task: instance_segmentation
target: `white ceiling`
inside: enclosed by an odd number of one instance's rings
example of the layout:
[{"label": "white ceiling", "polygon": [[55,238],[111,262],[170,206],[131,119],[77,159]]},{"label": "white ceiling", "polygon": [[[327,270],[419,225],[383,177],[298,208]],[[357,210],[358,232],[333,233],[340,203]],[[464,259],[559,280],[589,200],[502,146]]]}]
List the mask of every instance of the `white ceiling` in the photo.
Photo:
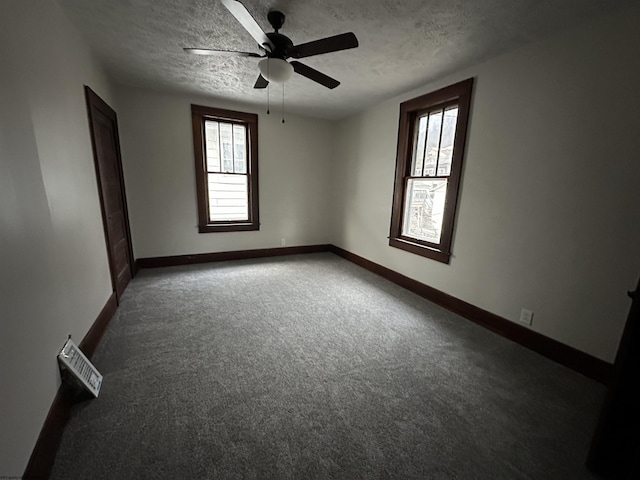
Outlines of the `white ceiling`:
[{"label": "white ceiling", "polygon": [[[347,116],[382,100],[524,44],[562,31],[589,18],[598,17],[635,0],[449,0],[241,0],[266,33],[272,30],[265,17],[270,9],[282,10],[287,17],[281,32],[297,44],[349,31],[355,32],[361,46],[355,49],[306,58],[300,61],[341,81],[341,85],[332,91],[296,74],[286,85],[286,106],[288,111],[317,117],[335,119]],[[199,56],[183,54],[182,47],[196,47],[260,52],[256,43],[219,0],[56,0],[105,66],[109,75],[118,83],[163,90],[187,92],[262,105],[266,104],[266,91],[252,89],[258,74],[257,58]],[[282,92],[279,86],[271,87],[272,103],[281,101]]]}]

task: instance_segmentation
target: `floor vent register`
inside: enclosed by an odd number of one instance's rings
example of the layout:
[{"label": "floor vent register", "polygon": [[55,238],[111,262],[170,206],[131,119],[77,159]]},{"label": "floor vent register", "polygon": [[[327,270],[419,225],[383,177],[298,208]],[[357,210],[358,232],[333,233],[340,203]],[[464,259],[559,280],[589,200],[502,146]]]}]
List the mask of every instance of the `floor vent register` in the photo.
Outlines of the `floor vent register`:
[{"label": "floor vent register", "polygon": [[77,346],[69,336],[57,358],[61,371],[63,381],[68,378],[74,379],[76,383],[93,395],[94,398],[98,397],[102,383],[103,377]]}]

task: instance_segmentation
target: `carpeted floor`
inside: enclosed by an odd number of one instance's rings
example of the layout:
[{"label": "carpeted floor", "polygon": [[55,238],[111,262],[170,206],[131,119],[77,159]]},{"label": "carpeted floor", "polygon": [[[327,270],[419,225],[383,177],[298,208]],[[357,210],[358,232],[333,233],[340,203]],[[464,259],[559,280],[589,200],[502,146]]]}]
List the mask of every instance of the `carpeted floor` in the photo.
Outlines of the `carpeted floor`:
[{"label": "carpeted floor", "polygon": [[319,478],[366,479],[594,479],[583,465],[605,390],[601,385],[523,348],[335,256],[326,253],[142,271],[130,284],[120,307],[93,358],[104,377],[100,398],[75,405],[56,459],[52,479],[298,479]]}]

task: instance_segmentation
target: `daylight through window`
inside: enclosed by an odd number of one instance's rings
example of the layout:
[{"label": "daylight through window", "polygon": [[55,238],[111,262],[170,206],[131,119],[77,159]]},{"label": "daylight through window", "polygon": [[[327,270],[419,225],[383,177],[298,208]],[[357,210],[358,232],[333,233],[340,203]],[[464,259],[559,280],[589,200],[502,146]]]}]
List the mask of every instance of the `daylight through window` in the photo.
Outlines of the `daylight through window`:
[{"label": "daylight through window", "polygon": [[201,232],[243,230],[258,230],[257,185],[257,115],[198,106],[193,105],[192,111],[198,192],[199,226]]},{"label": "daylight through window", "polygon": [[402,235],[434,243],[440,243],[442,229],[448,180],[451,170],[451,164],[453,149],[453,145],[458,113],[457,104],[449,107],[427,113],[419,117],[413,154],[412,167],[412,176],[407,179],[407,190]]},{"label": "daylight through window", "polygon": [[398,152],[390,240],[390,245],[447,263],[450,257],[454,215],[460,179],[470,100],[472,79],[401,104]]},{"label": "daylight through window", "polygon": [[205,120],[206,157],[209,209],[209,221],[248,221],[249,217],[248,206],[249,202],[246,159],[246,138],[247,130],[245,126],[218,121]]}]

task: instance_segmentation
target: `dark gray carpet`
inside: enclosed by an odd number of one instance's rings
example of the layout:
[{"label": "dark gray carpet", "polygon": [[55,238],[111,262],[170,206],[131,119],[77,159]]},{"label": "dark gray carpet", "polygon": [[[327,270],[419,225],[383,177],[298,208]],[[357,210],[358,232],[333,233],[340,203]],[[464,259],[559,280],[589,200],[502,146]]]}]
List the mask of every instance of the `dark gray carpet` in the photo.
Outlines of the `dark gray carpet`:
[{"label": "dark gray carpet", "polygon": [[122,303],[93,359],[105,377],[100,397],[75,406],[54,465],[53,479],[341,478],[505,479],[572,479],[593,478],[583,465],[605,388],[601,385],[523,348],[329,253],[141,271],[129,286]]}]

